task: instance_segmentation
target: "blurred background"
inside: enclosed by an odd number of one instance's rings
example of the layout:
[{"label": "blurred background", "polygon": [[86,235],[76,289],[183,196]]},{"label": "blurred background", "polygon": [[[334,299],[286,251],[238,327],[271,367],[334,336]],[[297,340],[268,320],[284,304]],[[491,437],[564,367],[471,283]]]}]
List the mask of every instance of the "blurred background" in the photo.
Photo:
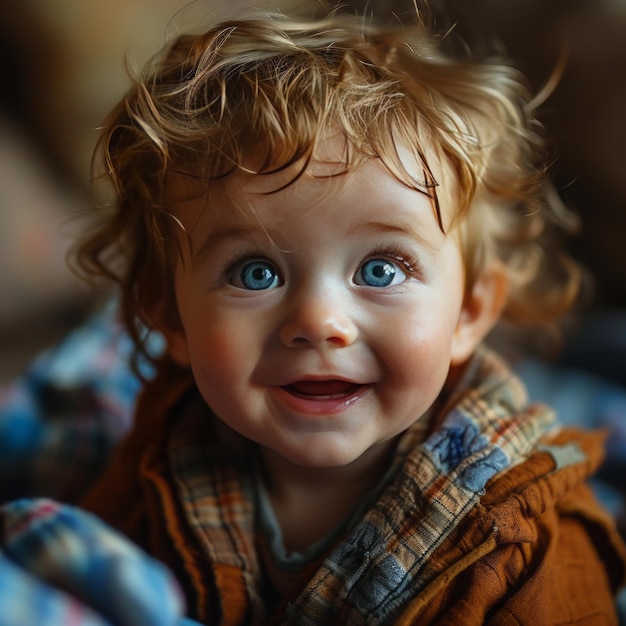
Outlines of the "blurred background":
[{"label": "blurred background", "polygon": [[[102,118],[129,86],[128,71],[141,67],[165,40],[178,32],[252,4],[247,0],[22,0],[0,3],[0,325],[0,381],[20,373],[35,353],[58,340],[87,315],[99,298],[70,274],[63,258],[74,237],[71,216],[91,209],[89,171],[91,154]],[[593,274],[596,284],[589,316],[607,312],[619,318],[626,304],[626,0],[430,0],[441,25],[455,24],[456,32],[478,51],[485,41],[500,41],[537,90],[547,81],[565,45],[570,48],[569,60],[561,81],[542,114],[554,158],[553,177],[564,199],[582,217],[583,229],[571,242],[571,249]],[[348,5],[390,17],[411,12],[411,1],[371,0]]]},{"label": "blurred background", "polygon": [[249,0],[123,0],[19,0],[0,3],[0,382],[22,372],[35,354],[60,339],[97,305],[101,298],[72,275],[64,258],[77,233],[75,215],[90,211],[95,203],[90,194],[90,160],[101,121],[130,85],[129,75],[139,70],[164,41],[197,24],[237,10]]}]

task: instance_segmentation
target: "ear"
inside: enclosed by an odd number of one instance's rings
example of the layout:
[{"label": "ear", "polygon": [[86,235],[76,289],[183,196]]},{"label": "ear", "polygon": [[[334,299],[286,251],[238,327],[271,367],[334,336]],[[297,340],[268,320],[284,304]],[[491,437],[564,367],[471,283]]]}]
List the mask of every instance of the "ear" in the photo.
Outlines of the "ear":
[{"label": "ear", "polygon": [[162,305],[148,315],[149,322],[165,339],[167,348],[166,352],[177,364],[183,367],[190,367],[190,359],[187,339],[179,316],[177,311],[171,311],[164,305]]},{"label": "ear", "polygon": [[467,361],[475,350],[499,319],[507,300],[508,290],[508,279],[504,269],[499,265],[494,264],[486,269],[474,283],[470,291],[466,293],[459,319],[453,338],[451,353],[451,366],[459,365]]}]

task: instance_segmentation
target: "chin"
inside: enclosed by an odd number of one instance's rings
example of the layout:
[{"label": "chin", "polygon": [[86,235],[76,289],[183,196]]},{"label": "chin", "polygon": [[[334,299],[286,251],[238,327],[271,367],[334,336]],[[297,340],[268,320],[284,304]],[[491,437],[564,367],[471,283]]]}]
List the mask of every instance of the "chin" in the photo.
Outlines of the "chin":
[{"label": "chin", "polygon": [[296,466],[310,468],[319,468],[339,466],[345,464],[344,458],[344,454],[329,452],[328,448],[321,444],[312,444],[299,447],[281,447],[271,446],[268,448],[285,461]]},{"label": "chin", "polygon": [[354,449],[349,450],[331,451],[325,449],[317,451],[309,447],[308,449],[299,453],[287,454],[282,455],[287,461],[303,468],[316,469],[337,469],[348,466],[357,460],[362,455],[355,453]]}]

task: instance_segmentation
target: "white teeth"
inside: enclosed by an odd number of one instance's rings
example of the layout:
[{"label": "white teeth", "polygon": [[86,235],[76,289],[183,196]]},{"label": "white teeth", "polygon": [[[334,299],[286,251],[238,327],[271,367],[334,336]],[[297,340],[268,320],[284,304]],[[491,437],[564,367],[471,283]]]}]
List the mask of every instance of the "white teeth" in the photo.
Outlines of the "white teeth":
[{"label": "white teeth", "polygon": [[339,380],[328,380],[326,381],[299,381],[287,386],[286,389],[291,393],[300,397],[339,398],[353,394],[361,385]]}]

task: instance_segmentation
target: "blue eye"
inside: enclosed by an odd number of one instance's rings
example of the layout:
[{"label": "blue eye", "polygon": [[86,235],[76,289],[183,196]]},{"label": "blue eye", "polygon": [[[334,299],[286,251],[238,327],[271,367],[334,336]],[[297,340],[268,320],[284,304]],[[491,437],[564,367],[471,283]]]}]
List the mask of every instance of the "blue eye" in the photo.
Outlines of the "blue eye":
[{"label": "blue eye", "polygon": [[381,258],[373,258],[368,260],[360,266],[356,273],[354,280],[357,285],[372,287],[383,288],[399,284],[405,281],[407,276],[403,270],[395,263],[387,259]]},{"label": "blue eye", "polygon": [[279,275],[273,265],[265,261],[258,260],[245,263],[241,268],[234,272],[230,281],[235,286],[244,289],[257,291],[275,288],[281,284],[281,280]]}]

